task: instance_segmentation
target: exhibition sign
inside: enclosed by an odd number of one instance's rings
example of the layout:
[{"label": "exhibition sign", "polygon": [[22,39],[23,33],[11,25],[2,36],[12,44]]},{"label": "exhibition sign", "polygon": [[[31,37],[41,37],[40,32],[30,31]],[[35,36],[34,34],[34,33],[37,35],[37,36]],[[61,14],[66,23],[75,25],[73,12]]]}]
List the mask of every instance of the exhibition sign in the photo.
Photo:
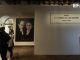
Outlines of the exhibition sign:
[{"label": "exhibition sign", "polygon": [[51,13],[50,18],[50,22],[51,24],[56,23],[62,23],[60,24],[65,23],[80,23],[80,14],[55,14]]}]

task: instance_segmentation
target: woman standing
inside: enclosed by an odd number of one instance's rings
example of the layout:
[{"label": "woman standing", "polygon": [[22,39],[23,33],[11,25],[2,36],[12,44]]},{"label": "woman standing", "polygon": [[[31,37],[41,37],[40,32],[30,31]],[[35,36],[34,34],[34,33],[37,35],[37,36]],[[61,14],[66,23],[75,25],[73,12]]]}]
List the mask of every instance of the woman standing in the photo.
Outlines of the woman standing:
[{"label": "woman standing", "polygon": [[11,26],[9,26],[9,36],[12,38],[9,40],[8,47],[8,51],[10,52],[10,56],[11,60],[12,60],[13,54],[13,50],[14,44],[13,39],[14,41],[14,34],[13,27]]}]

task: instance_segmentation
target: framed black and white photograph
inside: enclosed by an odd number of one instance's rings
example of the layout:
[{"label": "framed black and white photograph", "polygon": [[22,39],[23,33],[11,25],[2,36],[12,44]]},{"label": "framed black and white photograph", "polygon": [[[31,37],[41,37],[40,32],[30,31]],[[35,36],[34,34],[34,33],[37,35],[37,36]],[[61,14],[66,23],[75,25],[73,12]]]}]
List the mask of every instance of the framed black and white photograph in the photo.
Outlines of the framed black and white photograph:
[{"label": "framed black and white photograph", "polygon": [[34,40],[34,18],[16,18],[16,32],[15,41],[18,42],[33,42]]}]

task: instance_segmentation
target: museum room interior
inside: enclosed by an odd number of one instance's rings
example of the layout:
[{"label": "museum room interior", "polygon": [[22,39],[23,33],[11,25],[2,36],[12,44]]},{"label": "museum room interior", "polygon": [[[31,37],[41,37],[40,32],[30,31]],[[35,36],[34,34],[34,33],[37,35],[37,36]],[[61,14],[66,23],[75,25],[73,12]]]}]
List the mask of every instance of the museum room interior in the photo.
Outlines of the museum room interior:
[{"label": "museum room interior", "polygon": [[[7,51],[7,55],[6,55],[8,60],[80,60],[80,56],[79,58],[80,52],[80,3],[79,5],[80,1],[78,0],[0,0],[0,24],[4,26],[5,28],[5,32],[12,38],[12,42],[10,39],[12,46],[13,54],[12,58],[10,55],[10,51],[8,49]],[[7,47],[10,47],[10,44],[8,43],[9,46]],[[0,60],[2,60],[2,58],[0,58]]]}]

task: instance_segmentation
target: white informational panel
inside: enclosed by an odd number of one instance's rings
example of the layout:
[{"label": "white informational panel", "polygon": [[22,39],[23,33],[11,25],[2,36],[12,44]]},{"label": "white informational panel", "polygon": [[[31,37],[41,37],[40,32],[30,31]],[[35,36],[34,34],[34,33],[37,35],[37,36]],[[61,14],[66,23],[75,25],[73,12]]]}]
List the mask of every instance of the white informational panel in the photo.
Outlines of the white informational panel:
[{"label": "white informational panel", "polygon": [[80,14],[57,14],[51,13],[50,18],[51,16],[50,21],[51,24],[56,23],[80,23]]}]

